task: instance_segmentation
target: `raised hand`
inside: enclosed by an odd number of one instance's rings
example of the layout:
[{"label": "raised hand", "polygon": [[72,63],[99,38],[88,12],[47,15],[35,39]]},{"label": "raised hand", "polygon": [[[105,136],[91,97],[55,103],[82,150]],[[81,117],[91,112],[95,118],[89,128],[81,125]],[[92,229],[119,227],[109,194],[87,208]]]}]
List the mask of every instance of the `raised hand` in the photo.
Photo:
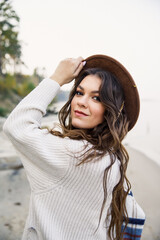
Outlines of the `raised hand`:
[{"label": "raised hand", "polygon": [[77,76],[82,69],[85,64],[85,62],[82,57],[77,57],[79,58],[69,58],[65,59],[60,62],[52,76],[50,78],[54,80],[59,83],[60,87],[61,86],[70,82]]}]

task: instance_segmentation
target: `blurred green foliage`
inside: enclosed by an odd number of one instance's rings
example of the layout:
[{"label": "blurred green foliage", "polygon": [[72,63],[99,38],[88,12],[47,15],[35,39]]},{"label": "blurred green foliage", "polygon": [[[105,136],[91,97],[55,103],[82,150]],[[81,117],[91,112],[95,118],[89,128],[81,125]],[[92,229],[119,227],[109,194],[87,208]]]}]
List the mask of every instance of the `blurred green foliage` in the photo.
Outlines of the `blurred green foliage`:
[{"label": "blurred green foliage", "polygon": [[[23,97],[25,96],[31,91],[35,88],[35,85],[32,80],[32,76],[34,78],[33,76],[25,75],[21,75],[21,81],[22,82],[17,82],[16,75],[6,74],[5,76],[1,76],[0,79],[0,93],[4,95],[4,96],[11,91],[12,91],[17,94],[21,97]],[[20,77],[20,76],[18,77],[19,79]]]},{"label": "blurred green foliage", "polygon": [[12,0],[0,0],[0,116],[6,117],[13,109],[19,102],[19,101],[34,89],[44,77],[42,73],[44,73],[39,68],[35,68],[35,69],[32,75],[25,75],[19,72],[17,74],[16,67],[18,66],[25,65],[21,59],[22,51],[21,46],[21,42],[18,37],[19,37],[19,30],[18,30],[20,18],[15,11],[12,6]]},{"label": "blurred green foliage", "polygon": [[6,108],[0,107],[0,115],[1,117],[5,117],[7,115],[8,111]]},{"label": "blurred green foliage", "polygon": [[0,90],[1,94],[2,92],[6,92],[8,91],[16,88],[16,79],[14,75],[7,74],[4,76],[0,76]]},{"label": "blurred green foliage", "polygon": [[21,59],[21,53],[22,55],[21,47],[21,43],[19,39],[18,40],[19,35],[18,26],[20,19],[19,17],[14,10],[11,4],[11,0],[1,0],[0,3],[0,75],[2,75],[7,72],[6,71],[6,66],[11,64],[13,68],[15,68],[17,64],[18,65],[23,63]]},{"label": "blurred green foliage", "polygon": [[[21,59],[22,51],[21,46],[21,42],[18,38],[19,34],[18,28],[20,19],[14,10],[12,6],[12,0],[0,0],[0,116],[6,117],[21,100],[24,97],[32,91],[40,82],[44,77],[45,68],[39,69],[41,68],[35,68],[32,75],[25,75],[21,73],[16,71],[17,66],[25,65]],[[55,100],[52,101],[55,102]]]},{"label": "blurred green foliage", "polygon": [[7,73],[8,74],[2,75],[0,77],[0,116],[4,117],[13,110],[14,107],[18,104],[20,100],[28,94],[37,86],[44,76],[32,75],[15,74],[11,74]]},{"label": "blurred green foliage", "polygon": [[17,91],[18,95],[23,97],[27,95],[31,91],[35,88],[35,85],[31,82],[24,82],[23,84],[19,84],[16,88],[15,90]]},{"label": "blurred green foliage", "polygon": [[[2,76],[0,76],[0,116],[5,117],[10,113],[19,102],[37,86],[41,81],[44,77],[43,75],[39,75],[36,71],[36,75],[35,73],[35,69],[33,75],[13,74],[13,75],[8,73]],[[50,103],[47,110],[49,114],[54,112],[54,103],[57,102],[57,98],[55,97],[51,103],[51,105]]]}]

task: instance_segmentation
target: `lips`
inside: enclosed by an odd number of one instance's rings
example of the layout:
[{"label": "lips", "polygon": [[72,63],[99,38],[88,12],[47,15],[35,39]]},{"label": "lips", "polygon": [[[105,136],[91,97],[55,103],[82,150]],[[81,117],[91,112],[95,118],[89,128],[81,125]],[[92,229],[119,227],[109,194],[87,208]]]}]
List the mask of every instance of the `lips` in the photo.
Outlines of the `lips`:
[{"label": "lips", "polygon": [[87,114],[81,111],[75,110],[76,117],[77,116],[89,116]]}]

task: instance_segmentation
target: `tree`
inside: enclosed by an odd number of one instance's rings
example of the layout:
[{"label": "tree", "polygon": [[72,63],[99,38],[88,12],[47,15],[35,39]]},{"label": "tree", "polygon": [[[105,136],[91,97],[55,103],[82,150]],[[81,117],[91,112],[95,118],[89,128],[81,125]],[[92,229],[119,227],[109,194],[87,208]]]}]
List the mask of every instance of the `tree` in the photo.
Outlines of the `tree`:
[{"label": "tree", "polygon": [[13,9],[11,5],[11,1],[9,0],[3,0],[0,4],[0,75],[3,75],[3,73],[6,73],[6,68],[7,64],[9,65],[13,65],[15,66],[21,63],[22,63],[21,58],[21,53],[22,55],[21,48],[21,44],[19,40],[18,39],[18,35],[19,33],[17,28],[19,23],[20,19],[16,13]]}]

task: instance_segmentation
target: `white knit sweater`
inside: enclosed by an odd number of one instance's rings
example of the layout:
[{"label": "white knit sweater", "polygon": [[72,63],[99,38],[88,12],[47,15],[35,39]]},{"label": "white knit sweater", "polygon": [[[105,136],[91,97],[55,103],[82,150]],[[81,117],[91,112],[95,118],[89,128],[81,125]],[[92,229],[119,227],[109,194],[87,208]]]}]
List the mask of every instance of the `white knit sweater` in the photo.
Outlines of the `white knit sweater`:
[{"label": "white knit sweater", "polygon": [[85,142],[84,140],[72,140],[68,138],[63,139],[53,135],[46,129],[41,129],[41,120],[46,111],[47,107],[53,99],[60,88],[58,83],[50,79],[44,79],[35,89],[22,100],[12,112],[5,123],[3,129],[21,157],[31,188],[31,193],[29,213],[22,240],[104,240],[108,239],[105,218],[110,207],[112,196],[112,190],[119,180],[120,175],[119,166],[119,162],[117,159],[112,167],[108,176],[107,182],[108,194],[107,201],[103,213],[100,225],[96,233],[94,233],[98,225],[100,212],[104,196],[103,189],[103,179],[104,169],[111,163],[108,154],[99,161],[86,163],[77,167],[75,166],[77,162],[76,155],[82,153]]}]

